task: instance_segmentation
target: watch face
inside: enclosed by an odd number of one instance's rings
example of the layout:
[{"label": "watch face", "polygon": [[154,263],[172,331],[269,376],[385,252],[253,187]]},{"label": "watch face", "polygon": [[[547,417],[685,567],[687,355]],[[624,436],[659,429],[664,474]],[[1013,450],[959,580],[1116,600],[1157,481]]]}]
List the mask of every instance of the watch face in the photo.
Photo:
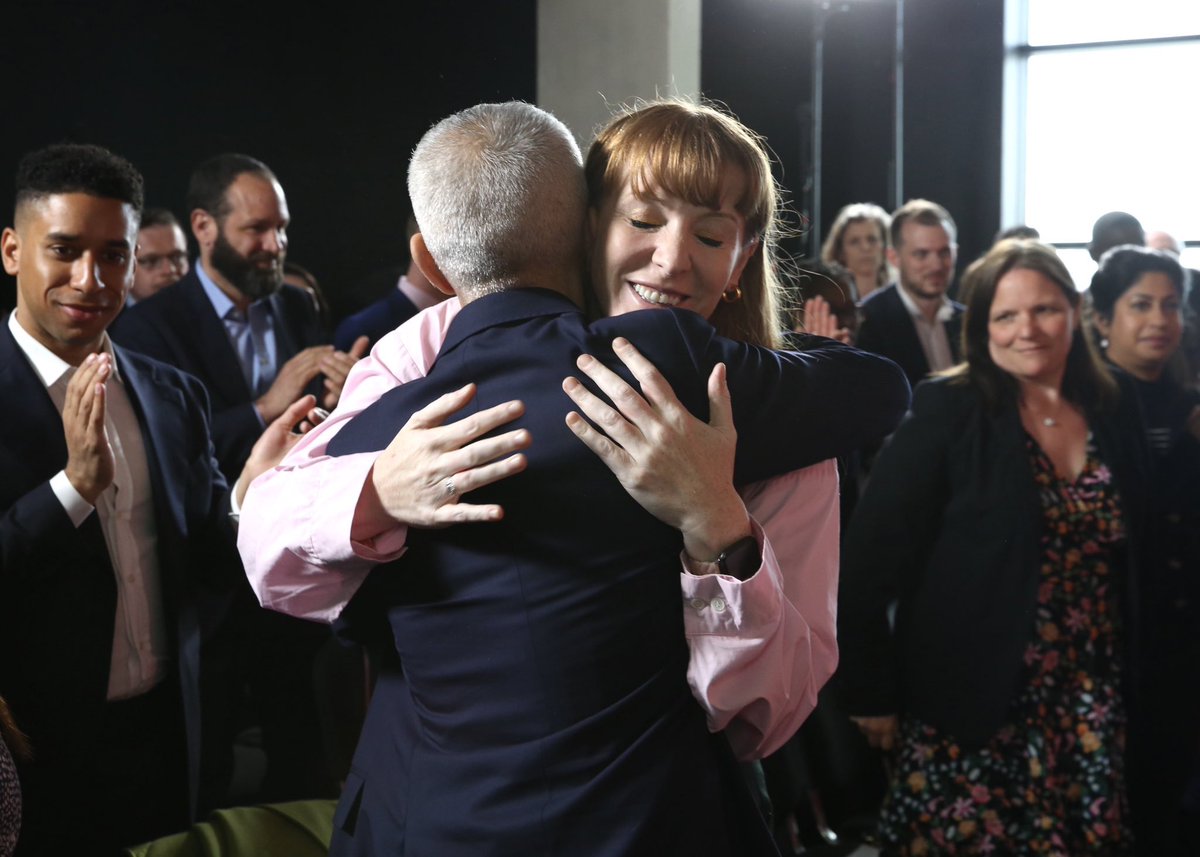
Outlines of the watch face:
[{"label": "watch face", "polygon": [[732,545],[718,557],[717,564],[720,572],[741,579],[745,579],[753,575],[761,564],[761,558],[757,541],[753,536],[747,536]]}]

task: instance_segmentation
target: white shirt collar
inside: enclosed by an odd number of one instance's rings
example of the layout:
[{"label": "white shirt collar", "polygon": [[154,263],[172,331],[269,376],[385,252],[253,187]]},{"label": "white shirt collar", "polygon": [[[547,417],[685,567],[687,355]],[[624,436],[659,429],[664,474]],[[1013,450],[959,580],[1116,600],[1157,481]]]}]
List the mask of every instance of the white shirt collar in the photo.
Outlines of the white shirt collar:
[{"label": "white shirt collar", "polygon": [[[232,300],[212,279],[205,270],[201,260],[197,258],[194,267],[195,271],[205,293],[219,318],[224,319],[231,308],[237,308]],[[244,318],[239,311],[238,318]]]},{"label": "white shirt collar", "polygon": [[[8,319],[9,328],[17,345],[31,362],[35,372],[45,387],[49,388],[61,379],[73,367],[47,348],[24,329],[17,319],[17,310],[13,310]],[[100,350],[112,358],[113,377],[120,381],[117,371],[117,365],[110,338],[106,332],[103,337]]]},{"label": "white shirt collar", "polygon": [[[924,320],[925,316],[923,312],[913,299],[898,281],[895,287],[908,313],[916,320]],[[953,318],[954,312],[953,304],[944,293],[936,315],[936,321],[944,323],[949,321]]]}]

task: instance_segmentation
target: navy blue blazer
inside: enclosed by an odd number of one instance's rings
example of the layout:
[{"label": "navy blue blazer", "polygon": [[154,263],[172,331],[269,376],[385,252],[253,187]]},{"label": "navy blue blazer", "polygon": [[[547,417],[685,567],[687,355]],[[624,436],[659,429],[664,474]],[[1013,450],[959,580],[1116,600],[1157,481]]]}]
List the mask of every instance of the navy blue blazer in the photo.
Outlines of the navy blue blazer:
[{"label": "navy blue blazer", "polygon": [[[335,823],[334,854],[541,855],[775,854],[773,844],[744,787],[725,738],[711,735],[686,682],[687,656],[678,581],[679,534],[638,507],[607,469],[566,427],[562,419],[573,406],[559,386],[584,350],[619,368],[609,346],[614,335],[626,336],[655,363],[693,414],[707,416],[706,380],[715,362],[726,362],[739,439],[737,479],[755,481],[829,456],[890,431],[908,399],[907,386],[893,363],[835,343],[808,354],[777,353],[720,339],[705,321],[691,312],[646,311],[587,324],[581,311],[559,293],[525,289],[477,299],[457,316],[428,378],[390,391],[340,432],[328,447],[331,454],[383,448],[412,411],[469,380],[479,384],[474,409],[521,397],[533,440],[526,472],[471,494],[470,501],[503,503],[507,517],[500,523],[411,532],[403,567],[376,568],[342,615],[347,626],[370,626],[383,611],[404,671],[387,676],[374,698]],[[846,435],[826,437],[835,423]]]},{"label": "navy blue blazer", "polygon": [[349,316],[336,326],[333,338],[334,347],[342,351],[348,351],[358,337],[364,335],[368,336],[372,346],[382,337],[418,312],[416,305],[394,284],[391,291],[381,298],[354,314]]},{"label": "navy blue blazer", "polygon": [[[98,716],[106,701],[117,594],[114,574],[97,515],[93,514],[76,529],[48,484],[68,460],[62,418],[4,321],[0,325],[0,393],[12,418],[0,421],[0,652],[0,689],[36,751],[28,771],[36,772],[39,800],[52,800],[65,811],[99,784],[78,781],[74,763],[93,750]],[[213,457],[205,392],[197,380],[163,364],[116,346],[117,365],[142,430],[154,498],[163,605],[182,694],[193,812],[199,799],[205,734],[213,726],[201,716],[202,685],[212,673],[205,657],[241,570],[228,523],[228,490]]]},{"label": "navy blue blazer", "polygon": [[[222,472],[231,485],[236,479],[264,427],[254,405],[255,398],[247,384],[236,353],[193,268],[182,280],[124,310],[110,331],[116,342],[176,367],[200,379],[208,391],[213,414],[212,433]],[[286,285],[269,298],[276,323],[277,368],[304,348],[329,342],[310,296],[301,289]],[[320,378],[307,390],[321,398]]]},{"label": "navy blue blazer", "polygon": [[[1040,577],[1041,507],[1016,406],[990,414],[975,386],[941,377],[921,384],[914,395],[913,410],[882,451],[848,528],[843,551],[838,617],[840,660],[837,679],[849,712],[858,715],[912,714],[970,744],[983,744],[999,729],[1019,688],[1025,648],[1032,632]],[[1126,641],[1129,653],[1139,649],[1142,630],[1138,565],[1145,522],[1147,459],[1136,396],[1127,384],[1116,414],[1088,414],[1089,425],[1103,460],[1114,474],[1129,535],[1124,597]],[[1135,700],[1136,671],[1126,674],[1128,700]],[[887,616],[890,603],[898,601],[893,633]]]},{"label": "navy blue blazer", "polygon": [[[897,290],[899,286],[894,283],[869,295],[860,306],[862,320],[855,340],[857,347],[888,357],[902,368],[912,388],[928,376],[931,370],[912,320]],[[952,301],[953,317],[944,323],[952,355],[956,362],[961,359],[961,318],[964,311],[963,305]]]}]

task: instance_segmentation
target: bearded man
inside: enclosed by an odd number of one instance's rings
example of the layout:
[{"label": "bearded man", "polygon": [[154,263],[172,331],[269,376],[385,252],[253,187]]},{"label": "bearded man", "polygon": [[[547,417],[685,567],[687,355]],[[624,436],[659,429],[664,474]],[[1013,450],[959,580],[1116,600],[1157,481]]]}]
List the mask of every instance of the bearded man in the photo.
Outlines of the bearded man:
[{"label": "bearded man", "polygon": [[[312,392],[326,409],[335,406],[347,373],[368,345],[365,336],[346,354],[330,346],[309,293],[282,282],[290,214],[282,186],[267,164],[246,155],[227,152],[204,161],[191,174],[186,203],[200,258],[184,278],[124,311],[112,331],[117,343],[164,361],[198,378],[206,386],[212,409],[212,435],[220,468],[234,480],[264,428],[305,392]],[[313,658],[328,637],[327,629],[259,609],[246,584],[232,630],[254,710],[250,716],[261,723],[268,770],[258,800],[283,800],[319,797],[337,793],[321,753],[320,729],[313,685]]]},{"label": "bearded man", "polygon": [[213,435],[222,471],[235,479],[262,430],[304,392],[313,392],[327,409],[335,405],[347,372],[365,347],[365,342],[347,353],[334,351],[321,327],[314,302],[304,291],[282,284],[290,215],[283,188],[267,164],[243,154],[225,153],[204,161],[191,174],[187,197],[191,229],[199,247],[200,259],[180,281],[128,310],[112,329],[116,341],[191,373],[206,383],[213,411]]}]

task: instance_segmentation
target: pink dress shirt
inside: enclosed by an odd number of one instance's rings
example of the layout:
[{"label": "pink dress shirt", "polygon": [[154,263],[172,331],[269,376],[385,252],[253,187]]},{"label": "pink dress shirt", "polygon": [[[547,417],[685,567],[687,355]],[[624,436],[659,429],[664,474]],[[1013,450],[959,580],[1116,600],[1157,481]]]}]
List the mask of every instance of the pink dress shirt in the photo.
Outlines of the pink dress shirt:
[{"label": "pink dress shirt", "polygon": [[[690,657],[688,680],[714,731],[725,730],[739,758],[758,758],[774,751],[789,739],[816,704],[817,694],[837,664],[836,624],[839,524],[837,469],[831,460],[749,487],[742,492],[762,549],[763,565],[745,582],[725,575],[705,573],[707,564],[685,559],[680,581]],[[333,459],[325,454],[326,445],[344,424],[391,388],[426,375],[460,306],[455,299],[423,311],[381,339],[348,376],[338,406],[327,420],[303,437],[279,465],[252,482],[242,505],[238,544],[251,584],[263,606],[303,618],[332,622],[374,566],[402,555],[408,529],[401,525],[361,542],[349,538],[357,501],[377,453],[358,453]]]}]

